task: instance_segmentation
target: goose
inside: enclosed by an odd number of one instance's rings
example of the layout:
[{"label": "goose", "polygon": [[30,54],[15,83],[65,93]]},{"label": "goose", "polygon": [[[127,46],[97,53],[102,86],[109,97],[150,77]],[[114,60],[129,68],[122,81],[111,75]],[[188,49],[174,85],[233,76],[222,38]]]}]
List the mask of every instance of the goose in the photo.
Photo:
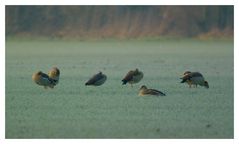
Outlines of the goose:
[{"label": "goose", "polygon": [[103,84],[104,84],[107,79],[107,76],[100,71],[100,72],[92,76],[85,84],[87,87],[88,85],[91,86],[89,85],[95,86],[99,86]]},{"label": "goose", "polygon": [[179,79],[182,79],[181,83],[183,83],[189,81],[190,81],[191,85],[195,85],[196,88],[197,86],[198,85],[206,87],[204,88],[209,88],[209,85],[207,81],[206,82],[202,74],[198,72],[192,72],[190,73],[189,73],[185,75],[181,78]]},{"label": "goose", "polygon": [[50,77],[46,74],[40,71],[37,72],[32,75],[32,80],[37,84],[41,86],[44,86],[45,89],[49,88],[47,87],[54,88],[55,84],[56,86],[56,81],[54,79],[48,78]]},{"label": "goose", "polygon": [[139,71],[137,68],[134,70],[130,70],[123,79],[122,82],[123,82],[122,85],[124,85],[128,83],[131,84],[131,88],[133,83],[134,84],[140,82],[140,81],[143,77],[143,75],[144,77],[143,72]]},{"label": "goose", "polygon": [[166,96],[166,94],[158,90],[154,89],[149,89],[144,85],[140,87],[142,88],[139,89],[139,96],[151,95],[160,96]]}]

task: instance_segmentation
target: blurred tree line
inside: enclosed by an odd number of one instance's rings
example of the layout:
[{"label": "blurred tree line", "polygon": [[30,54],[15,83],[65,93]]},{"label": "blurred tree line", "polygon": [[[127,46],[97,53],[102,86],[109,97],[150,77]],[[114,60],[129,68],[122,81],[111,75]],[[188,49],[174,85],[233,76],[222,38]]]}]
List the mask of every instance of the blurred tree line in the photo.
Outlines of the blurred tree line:
[{"label": "blurred tree line", "polygon": [[98,38],[113,37],[119,38],[136,37],[172,36],[178,36],[193,37],[205,34],[233,36],[234,10],[234,6],[6,6],[6,36],[19,35],[51,36],[56,37],[82,37],[87,38],[94,37]]}]

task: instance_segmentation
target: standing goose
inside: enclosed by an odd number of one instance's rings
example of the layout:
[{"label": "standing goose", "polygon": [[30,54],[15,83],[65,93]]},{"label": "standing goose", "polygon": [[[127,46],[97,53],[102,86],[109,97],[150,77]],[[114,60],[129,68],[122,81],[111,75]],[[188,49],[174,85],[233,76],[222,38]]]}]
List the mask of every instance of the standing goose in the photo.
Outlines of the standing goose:
[{"label": "standing goose", "polygon": [[189,73],[185,75],[181,78],[179,79],[182,79],[181,83],[183,83],[189,81],[190,81],[193,86],[194,84],[196,88],[197,86],[198,85],[203,86],[207,88],[209,88],[209,85],[207,81],[206,82],[202,74],[198,72],[192,72],[190,73]]},{"label": "standing goose", "polygon": [[85,84],[86,86],[89,85],[95,86],[99,86],[103,84],[104,84],[105,80],[106,82],[107,76],[101,72],[99,72],[99,73],[92,76]]},{"label": "standing goose", "polygon": [[143,78],[143,72],[139,71],[137,68],[134,70],[129,71],[123,79],[122,81],[123,83],[121,84],[125,85],[126,83],[130,83],[132,88],[132,84],[137,83]]},{"label": "standing goose", "polygon": [[48,73],[48,75],[50,78],[55,80],[57,85],[59,82],[60,75],[60,71],[57,67],[53,67]]},{"label": "standing goose", "polygon": [[167,95],[162,92],[154,89],[149,89],[144,85],[140,87],[142,88],[139,89],[139,96],[151,95],[160,96],[165,96]]},{"label": "standing goose", "polygon": [[48,75],[40,71],[37,72],[32,75],[32,80],[37,84],[41,86],[44,86],[45,89],[49,88],[47,87],[53,88],[54,88],[54,87],[56,83],[56,81],[50,78],[49,77]]}]

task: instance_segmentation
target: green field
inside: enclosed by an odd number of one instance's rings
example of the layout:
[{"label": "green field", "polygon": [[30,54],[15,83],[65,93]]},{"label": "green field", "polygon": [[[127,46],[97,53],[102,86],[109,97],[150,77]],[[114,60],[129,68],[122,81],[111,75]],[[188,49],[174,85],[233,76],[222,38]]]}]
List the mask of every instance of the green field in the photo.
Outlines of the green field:
[{"label": "green field", "polygon": [[[166,40],[153,40],[149,41],[143,40],[119,41],[113,40],[103,41],[77,41],[43,40],[39,41],[33,40],[29,41],[25,40],[7,40],[6,46],[6,138],[234,138],[233,111],[233,41]],[[32,74],[40,69],[44,72],[48,72],[53,66],[57,66],[61,71],[60,83],[53,89],[46,90],[42,87],[35,84],[31,79]],[[206,89],[202,87],[194,88],[190,88],[185,84],[181,84],[179,79],[186,70],[195,71],[200,71],[209,83],[210,88]],[[137,68],[144,72],[144,77],[141,82],[137,84],[132,88],[121,84],[121,80],[128,71]],[[84,84],[90,77],[99,71],[101,71],[106,74],[108,78],[105,84],[99,87],[86,87]],[[144,84],[150,88],[158,89],[166,93],[167,97],[138,97],[138,91],[139,87]]]}]

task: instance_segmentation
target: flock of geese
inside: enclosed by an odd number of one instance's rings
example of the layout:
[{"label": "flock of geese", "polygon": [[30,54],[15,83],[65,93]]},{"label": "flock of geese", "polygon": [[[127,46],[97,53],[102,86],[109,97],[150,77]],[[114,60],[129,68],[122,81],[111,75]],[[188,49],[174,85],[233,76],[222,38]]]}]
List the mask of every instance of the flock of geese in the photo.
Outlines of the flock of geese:
[{"label": "flock of geese", "polygon": [[[60,74],[60,70],[56,67],[54,67],[46,74],[41,71],[35,72],[32,76],[32,80],[37,84],[44,87],[45,89],[50,88],[54,88],[59,82]],[[185,83],[185,82],[189,85],[190,89],[192,86],[196,88],[198,85],[203,86],[206,88],[210,88],[208,83],[204,78],[202,74],[198,72],[194,72],[186,71],[180,79],[182,79],[181,83]],[[132,85],[141,81],[144,75],[142,71],[140,71],[136,68],[135,70],[130,70],[125,76],[122,80],[122,84],[124,85],[128,83],[132,86]],[[99,86],[105,83],[106,79],[107,81],[107,76],[101,72],[99,72],[91,77],[85,84],[87,86]],[[153,95],[158,96],[166,96],[166,94],[158,90],[154,89],[150,89],[148,88],[144,85],[143,84],[139,90],[139,96]]]}]

